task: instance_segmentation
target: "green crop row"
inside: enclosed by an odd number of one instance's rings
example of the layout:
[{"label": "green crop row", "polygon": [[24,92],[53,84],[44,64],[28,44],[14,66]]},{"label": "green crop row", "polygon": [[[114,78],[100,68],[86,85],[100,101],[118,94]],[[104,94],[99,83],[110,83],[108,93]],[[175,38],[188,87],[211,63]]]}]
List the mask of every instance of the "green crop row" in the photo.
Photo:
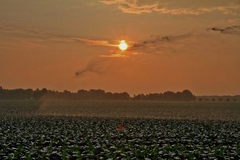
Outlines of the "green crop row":
[{"label": "green crop row", "polygon": [[[0,118],[0,159],[29,159],[27,160],[40,159],[61,160],[74,159],[78,160],[83,159],[171,159],[240,159],[240,122],[234,121],[208,121],[186,120],[168,120],[146,119],[134,119],[126,118],[122,119],[112,118],[100,118],[61,116],[6,116]],[[122,123],[123,127],[119,130],[118,126]]]}]

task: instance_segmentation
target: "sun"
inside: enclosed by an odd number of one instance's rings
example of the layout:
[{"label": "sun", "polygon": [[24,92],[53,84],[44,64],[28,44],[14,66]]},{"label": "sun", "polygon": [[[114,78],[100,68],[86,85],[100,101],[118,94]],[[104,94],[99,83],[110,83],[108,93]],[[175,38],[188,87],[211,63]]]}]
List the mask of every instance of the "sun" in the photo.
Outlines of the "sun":
[{"label": "sun", "polygon": [[119,47],[119,49],[123,51],[127,50],[128,46],[128,44],[124,41],[126,40],[121,40],[118,47]]}]

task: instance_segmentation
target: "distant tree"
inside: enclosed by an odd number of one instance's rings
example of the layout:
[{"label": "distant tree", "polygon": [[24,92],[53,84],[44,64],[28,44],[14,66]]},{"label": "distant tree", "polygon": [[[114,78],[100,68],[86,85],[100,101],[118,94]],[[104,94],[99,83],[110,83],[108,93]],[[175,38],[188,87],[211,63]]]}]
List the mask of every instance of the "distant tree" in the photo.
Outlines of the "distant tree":
[{"label": "distant tree", "polygon": [[105,96],[105,91],[100,89],[95,90],[97,89],[92,89],[88,91],[90,92],[89,93],[92,98],[96,100],[103,100]]},{"label": "distant tree", "polygon": [[134,95],[133,100],[146,100],[146,96],[143,94],[137,94],[139,95]]},{"label": "distant tree", "polygon": [[163,100],[167,101],[171,101],[175,100],[175,93],[171,91],[167,91],[163,93]]},{"label": "distant tree", "polygon": [[178,101],[182,101],[182,93],[181,92],[177,92],[175,95],[175,100]]},{"label": "distant tree", "polygon": [[0,100],[3,99],[4,99],[4,88],[3,90],[2,86],[0,86]]},{"label": "distant tree", "polygon": [[110,92],[106,92],[105,95],[106,100],[114,100],[114,96],[113,93]]},{"label": "distant tree", "polygon": [[182,99],[185,101],[194,101],[195,100],[195,96],[188,90],[184,90],[182,93]]},{"label": "distant tree", "polygon": [[77,93],[78,94],[83,95],[87,93],[88,91],[81,89],[82,90],[78,90]]},{"label": "distant tree", "polygon": [[66,100],[68,100],[72,99],[72,93],[70,91],[66,90],[64,90],[62,94],[62,98]]},{"label": "distant tree", "polygon": [[118,100],[129,100],[130,99],[130,95],[126,92],[122,92],[124,93],[119,93]]},{"label": "distant tree", "polygon": [[45,88],[44,88],[41,90],[40,90],[37,88],[33,93],[33,99],[37,99],[37,100],[41,99],[44,95],[48,93],[48,90]]},{"label": "distant tree", "polygon": [[147,95],[147,100],[156,101],[162,101],[163,99],[163,94],[161,93],[151,93]]},{"label": "distant tree", "polygon": [[33,99],[33,90],[31,89],[27,89],[25,90],[26,94],[26,99]]}]

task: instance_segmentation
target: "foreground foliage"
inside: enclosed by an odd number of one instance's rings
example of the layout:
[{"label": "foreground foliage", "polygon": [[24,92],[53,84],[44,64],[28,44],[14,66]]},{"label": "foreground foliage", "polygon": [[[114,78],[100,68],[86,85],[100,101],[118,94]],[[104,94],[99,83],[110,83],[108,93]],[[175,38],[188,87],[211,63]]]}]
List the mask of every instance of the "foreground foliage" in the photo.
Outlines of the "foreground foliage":
[{"label": "foreground foliage", "polygon": [[[54,160],[63,159],[119,159],[207,159],[240,159],[240,122],[234,121],[209,121],[187,120],[167,120],[145,119],[129,119],[103,118],[63,116],[21,116],[4,116],[0,118],[0,159],[50,159]],[[123,124],[123,130],[118,130],[118,124]]]}]

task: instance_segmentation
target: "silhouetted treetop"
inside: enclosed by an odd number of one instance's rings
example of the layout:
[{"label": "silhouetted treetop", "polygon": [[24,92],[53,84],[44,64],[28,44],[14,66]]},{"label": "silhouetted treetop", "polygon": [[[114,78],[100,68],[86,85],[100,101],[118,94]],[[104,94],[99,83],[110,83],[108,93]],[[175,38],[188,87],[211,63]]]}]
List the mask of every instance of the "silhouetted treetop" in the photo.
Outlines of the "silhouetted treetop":
[{"label": "silhouetted treetop", "polygon": [[151,93],[146,95],[142,94],[134,95],[133,100],[142,100],[159,101],[193,101],[195,100],[195,96],[188,90],[184,90],[183,92],[176,92],[176,93],[171,91],[167,91],[163,93]]},{"label": "silhouetted treetop", "polygon": [[0,86],[0,100],[26,100],[30,99],[37,100],[130,100],[130,96],[127,92],[117,93],[105,92],[104,90],[98,89],[92,89],[88,91],[82,89],[77,91],[76,93],[65,90],[62,92],[55,91],[51,90],[47,90],[46,88],[41,89],[41,90],[37,88],[36,90],[28,89],[16,89],[10,90],[1,88]]},{"label": "silhouetted treetop", "polygon": [[0,85],[0,100],[25,100],[29,99],[38,100],[130,100],[139,101],[137,100],[146,101],[193,101],[197,98],[188,90],[185,90],[181,92],[177,92],[167,91],[163,93],[158,93],[140,94],[134,95],[132,98],[127,92],[117,93],[105,92],[104,90],[98,89],[93,89],[87,90],[81,89],[76,92],[72,92],[65,90],[62,92],[57,91],[49,90],[45,88],[41,89],[41,90],[37,88],[36,90],[30,89],[13,89],[11,90],[7,89],[3,89]]}]

